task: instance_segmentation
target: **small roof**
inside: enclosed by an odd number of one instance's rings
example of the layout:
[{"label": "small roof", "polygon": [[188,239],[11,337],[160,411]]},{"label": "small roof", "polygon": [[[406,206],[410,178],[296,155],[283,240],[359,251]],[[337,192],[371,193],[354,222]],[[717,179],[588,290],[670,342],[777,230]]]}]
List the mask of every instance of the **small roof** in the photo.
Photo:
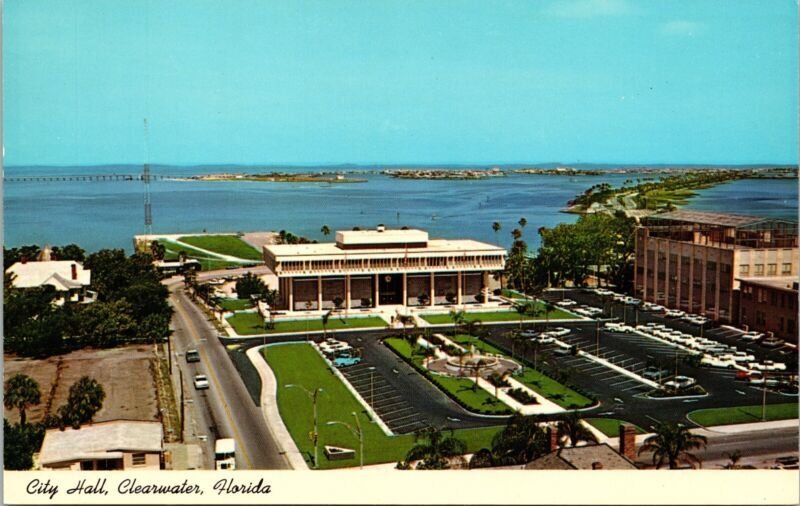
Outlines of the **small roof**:
[{"label": "small roof", "polygon": [[602,470],[626,470],[637,469],[633,462],[620,454],[607,444],[602,444],[563,448],[554,451],[527,464],[524,469],[540,470],[545,469],[588,470],[593,470],[593,463],[602,463]]},{"label": "small roof", "polygon": [[40,464],[45,465],[71,461],[119,458],[123,452],[144,452],[153,453],[162,451],[162,425],[158,421],[112,420],[83,426],[78,430],[68,428],[63,431],[59,429],[46,430],[39,457]]},{"label": "small roof", "polygon": [[[71,288],[77,288],[90,285],[91,279],[91,271],[84,268],[79,262],[68,260],[61,261],[41,261],[17,262],[5,271],[15,275],[13,286],[21,288],[39,287],[45,285],[54,285],[57,290],[65,291]],[[72,265],[76,266],[76,279],[72,279]]]},{"label": "small roof", "polygon": [[798,290],[795,285],[799,282],[797,276],[772,276],[770,277],[740,277],[736,279],[743,282],[767,287],[786,290],[793,290],[796,294]]},{"label": "small roof", "polygon": [[671,220],[702,224],[738,227],[762,221],[768,218],[750,216],[687,210],[677,210],[670,212],[655,214],[648,217],[648,219]]},{"label": "small roof", "polygon": [[336,242],[341,245],[347,246],[364,245],[374,245],[387,244],[410,243],[426,243],[429,239],[427,231],[416,229],[388,229],[384,227],[378,227],[377,229],[369,230],[345,230],[336,232]]}]

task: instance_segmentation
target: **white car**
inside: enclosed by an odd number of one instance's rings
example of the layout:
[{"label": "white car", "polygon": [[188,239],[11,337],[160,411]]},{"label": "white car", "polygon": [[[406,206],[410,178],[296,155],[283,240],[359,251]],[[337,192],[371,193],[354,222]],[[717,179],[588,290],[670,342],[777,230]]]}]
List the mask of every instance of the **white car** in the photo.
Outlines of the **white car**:
[{"label": "white car", "polygon": [[663,312],[667,310],[664,306],[652,303],[645,303],[642,307],[643,311],[654,312]]},{"label": "white car", "polygon": [[737,363],[743,362],[744,363],[749,363],[755,360],[754,355],[745,353],[744,351],[735,351],[737,352],[730,353],[719,358],[728,358],[733,361]]},{"label": "white car", "polygon": [[665,316],[668,317],[682,318],[682,317],[686,316],[686,312],[679,310],[672,310],[672,309],[666,311]]},{"label": "white car", "polygon": [[570,299],[565,299],[555,303],[555,305],[563,307],[567,307],[576,305],[577,303],[574,301]]},{"label": "white car", "polygon": [[753,331],[748,331],[750,332],[746,332],[740,336],[740,340],[748,342],[755,342],[763,338],[765,334]]},{"label": "white car", "polygon": [[774,362],[770,360],[765,360],[761,363],[753,362],[749,363],[747,367],[752,370],[762,371],[786,370],[786,366],[784,363],[780,363]]},{"label": "white car", "polygon": [[556,327],[558,328],[552,329],[549,332],[552,336],[557,337],[562,337],[567,335],[571,332],[569,329],[561,327]]},{"label": "white car", "polygon": [[207,376],[202,374],[194,375],[194,388],[198,390],[209,389],[209,382]]},{"label": "white car", "polygon": [[622,323],[612,322],[606,322],[604,326],[607,329],[611,331],[617,332],[621,332],[622,330],[623,325]]},{"label": "white car", "polygon": [[715,357],[710,355],[704,355],[700,362],[702,366],[703,365],[712,367],[727,368],[732,368],[735,366],[735,362],[726,356],[719,357]]},{"label": "white car", "polygon": [[555,342],[555,338],[553,336],[546,333],[542,333],[537,337],[530,339],[530,341],[541,344],[548,344],[553,343]]}]

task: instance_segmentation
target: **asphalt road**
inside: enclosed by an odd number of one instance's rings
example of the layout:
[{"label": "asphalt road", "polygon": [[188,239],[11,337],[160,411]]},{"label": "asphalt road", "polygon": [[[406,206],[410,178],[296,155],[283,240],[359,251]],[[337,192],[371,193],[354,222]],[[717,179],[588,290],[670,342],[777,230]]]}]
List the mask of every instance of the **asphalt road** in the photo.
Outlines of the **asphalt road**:
[{"label": "asphalt road", "polygon": [[[177,356],[173,363],[182,370],[185,389],[185,397],[189,399],[191,420],[187,417],[186,431],[195,430],[198,435],[207,437],[206,454],[206,464],[213,469],[213,445],[216,438],[233,437],[237,444],[237,469],[290,469],[289,464],[282,454],[262,415],[260,408],[254,404],[223,346],[217,338],[217,332],[207,319],[206,315],[199,310],[184,292],[182,279],[175,278],[169,282],[170,301],[175,310],[173,322],[172,352]],[[193,376],[199,373],[207,374],[210,385],[208,390],[196,391],[193,386]],[[193,347],[199,351],[201,362],[189,364],[185,361],[184,352]]]}]

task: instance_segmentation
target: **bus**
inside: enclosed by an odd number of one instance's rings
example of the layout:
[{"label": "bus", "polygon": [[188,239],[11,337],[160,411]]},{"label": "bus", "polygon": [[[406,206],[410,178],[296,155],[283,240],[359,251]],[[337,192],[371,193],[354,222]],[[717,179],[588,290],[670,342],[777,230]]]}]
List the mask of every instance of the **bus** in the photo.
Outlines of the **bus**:
[{"label": "bus", "polygon": [[231,438],[225,438],[223,439],[218,439],[215,444],[215,466],[216,470],[236,470],[235,451],[235,440]]}]

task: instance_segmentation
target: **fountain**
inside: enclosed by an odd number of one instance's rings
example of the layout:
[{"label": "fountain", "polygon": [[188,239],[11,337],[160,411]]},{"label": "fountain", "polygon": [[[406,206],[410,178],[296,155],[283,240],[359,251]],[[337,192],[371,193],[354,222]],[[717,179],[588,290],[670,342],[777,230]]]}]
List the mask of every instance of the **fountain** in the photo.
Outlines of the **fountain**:
[{"label": "fountain", "polygon": [[495,373],[502,374],[516,370],[520,366],[508,358],[489,354],[484,354],[476,350],[475,346],[471,345],[469,350],[460,355],[446,355],[445,358],[431,359],[426,364],[427,368],[433,372],[459,377],[464,376],[474,377],[478,375],[485,377]]}]

